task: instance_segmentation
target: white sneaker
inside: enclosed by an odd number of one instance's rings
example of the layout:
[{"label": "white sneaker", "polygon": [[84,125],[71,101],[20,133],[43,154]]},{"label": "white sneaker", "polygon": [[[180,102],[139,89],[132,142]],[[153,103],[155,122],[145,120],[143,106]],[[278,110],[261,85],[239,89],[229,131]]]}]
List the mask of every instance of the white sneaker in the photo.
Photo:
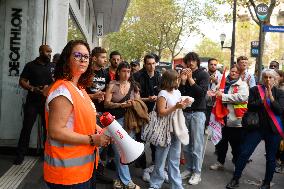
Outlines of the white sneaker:
[{"label": "white sneaker", "polygon": [[192,173],[191,171],[187,170],[186,170],[182,172],[181,175],[182,180],[185,179],[190,178]]},{"label": "white sneaker", "polygon": [[193,173],[191,177],[188,182],[190,185],[197,185],[201,180],[201,175],[196,173]]},{"label": "white sneaker", "polygon": [[224,165],[218,162],[210,166],[210,170],[223,170],[224,169]]},{"label": "white sneaker", "polygon": [[168,171],[167,173],[166,169],[164,172],[165,182],[168,183],[169,183]]},{"label": "white sneaker", "polygon": [[144,171],[142,178],[142,180],[146,182],[150,182],[150,173],[146,171]]}]

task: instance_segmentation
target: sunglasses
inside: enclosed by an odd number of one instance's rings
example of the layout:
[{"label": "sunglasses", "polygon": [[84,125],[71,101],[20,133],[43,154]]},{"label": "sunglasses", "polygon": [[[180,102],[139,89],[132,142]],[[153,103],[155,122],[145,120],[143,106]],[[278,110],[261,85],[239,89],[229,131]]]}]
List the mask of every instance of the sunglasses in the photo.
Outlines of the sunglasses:
[{"label": "sunglasses", "polygon": [[89,54],[85,54],[83,55],[82,53],[78,52],[74,52],[72,53],[74,57],[74,60],[81,61],[89,61],[90,57],[90,55]]}]

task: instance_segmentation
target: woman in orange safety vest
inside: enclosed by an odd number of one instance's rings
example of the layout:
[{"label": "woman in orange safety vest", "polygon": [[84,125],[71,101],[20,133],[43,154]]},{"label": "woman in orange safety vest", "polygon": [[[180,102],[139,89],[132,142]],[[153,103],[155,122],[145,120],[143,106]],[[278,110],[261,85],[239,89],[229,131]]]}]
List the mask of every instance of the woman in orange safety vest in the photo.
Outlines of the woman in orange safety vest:
[{"label": "woman in orange safety vest", "polygon": [[46,118],[47,136],[47,140],[45,144],[44,161],[44,179],[50,189],[56,189],[60,188],[65,189],[78,189],[82,188],[87,189],[91,189],[93,185],[92,180],[93,170],[97,160],[94,153],[96,147],[109,145],[110,138],[97,132],[101,130],[96,124],[96,110],[94,105],[87,94],[84,89],[89,83],[92,77],[92,73],[90,61],[90,52],[89,45],[83,41],[79,40],[69,42],[64,48],[57,63],[54,75],[55,81],[48,93],[45,110]]}]

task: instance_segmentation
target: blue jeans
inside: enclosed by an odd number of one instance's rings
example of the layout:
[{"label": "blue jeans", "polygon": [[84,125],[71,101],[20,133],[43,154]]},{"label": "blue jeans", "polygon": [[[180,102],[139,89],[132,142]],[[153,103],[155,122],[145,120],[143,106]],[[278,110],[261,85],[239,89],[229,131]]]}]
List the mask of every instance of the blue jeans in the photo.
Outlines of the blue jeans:
[{"label": "blue jeans", "polygon": [[279,144],[280,138],[277,134],[271,133],[271,131],[266,131],[258,129],[259,130],[251,131],[253,132],[248,132],[245,138],[244,142],[241,147],[241,152],[239,157],[236,163],[234,175],[235,178],[240,178],[243,170],[245,167],[247,163],[247,161],[250,157],[259,143],[263,140],[265,141],[266,157],[266,169],[264,181],[266,183],[270,183],[272,180],[276,165],[276,163],[275,156],[278,149],[278,145],[276,144]]},{"label": "blue jeans", "polygon": [[201,173],[203,153],[204,143],[204,133],[205,123],[206,117],[204,112],[184,112],[184,114],[189,133],[189,144],[185,146],[184,147],[184,152],[185,156],[186,164],[185,166],[187,170],[200,174]]},{"label": "blue jeans", "polygon": [[63,185],[50,183],[46,182],[46,183],[50,189],[95,189],[95,186],[92,187],[92,184],[91,180],[93,179],[90,179],[90,180],[83,183],[71,185]]},{"label": "blue jeans", "polygon": [[151,187],[156,189],[161,188],[165,178],[164,177],[164,172],[166,160],[167,160],[168,166],[168,172],[171,189],[183,189],[179,166],[180,165],[180,161],[181,143],[176,136],[172,134],[171,137],[171,143],[169,146],[165,147],[156,146],[155,157],[156,157],[155,162],[155,166],[150,178],[150,185]]},{"label": "blue jeans", "polygon": [[[120,159],[119,150],[115,144],[112,144],[112,145],[114,152],[114,161],[116,166],[117,178],[119,178],[124,185],[129,185],[127,184],[131,181],[131,177],[128,165],[124,165],[120,163]],[[117,121],[122,127],[124,124],[124,117],[119,119]],[[134,135],[134,132],[132,132],[129,134],[133,139]]]}]

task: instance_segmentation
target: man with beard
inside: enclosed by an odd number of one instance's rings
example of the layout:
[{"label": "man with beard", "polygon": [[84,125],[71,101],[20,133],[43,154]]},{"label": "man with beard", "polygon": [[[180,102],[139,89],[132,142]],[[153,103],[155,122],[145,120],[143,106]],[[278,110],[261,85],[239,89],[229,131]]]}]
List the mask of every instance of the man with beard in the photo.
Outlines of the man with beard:
[{"label": "man with beard", "polygon": [[44,108],[46,98],[43,94],[43,90],[47,88],[53,81],[52,76],[52,71],[54,68],[50,61],[51,57],[52,49],[47,45],[41,45],[39,48],[39,57],[32,61],[26,64],[20,76],[19,85],[24,89],[29,91],[26,98],[26,102],[24,106],[24,114],[23,125],[18,143],[17,152],[17,156],[13,163],[17,165],[22,164],[26,152],[29,146],[30,136],[32,128],[37,117],[39,114],[41,118],[42,130],[44,131],[43,142],[45,142],[46,136]]},{"label": "man with beard", "polygon": [[94,103],[98,112],[103,112],[104,106],[104,102],[103,104],[105,94],[106,82],[107,73],[104,69],[104,68],[107,63],[107,53],[105,49],[100,47],[96,47],[91,51],[91,56],[93,64],[93,69],[94,73],[93,82],[91,87],[87,88],[87,91],[90,97]]},{"label": "man with beard", "polygon": [[185,171],[181,175],[182,179],[190,178],[189,179],[188,183],[192,185],[197,185],[201,180],[201,171],[203,159],[204,137],[204,132],[206,116],[205,117],[206,108],[206,104],[205,97],[207,93],[209,82],[209,74],[200,67],[200,59],[198,54],[194,52],[190,52],[184,57],[183,61],[187,68],[182,70],[181,77],[181,82],[179,88],[182,96],[189,96],[194,98],[195,100],[191,106],[184,109],[184,115],[186,120],[186,124],[188,128],[190,136],[189,139],[189,144],[184,146],[184,151],[186,162],[186,167]]},{"label": "man with beard", "polygon": [[109,84],[110,81],[115,80],[115,75],[117,68],[119,64],[119,62],[120,64],[122,60],[121,58],[121,54],[117,51],[113,51],[110,53],[109,60],[110,64],[109,68],[106,69],[107,76],[106,80],[106,84]]},{"label": "man with beard", "polygon": [[212,109],[214,105],[215,99],[212,95],[216,90],[216,88],[221,80],[222,76],[222,75],[217,69],[218,60],[214,58],[210,58],[208,61],[208,71],[210,78],[208,89],[206,97],[206,107],[207,105],[206,112],[206,122],[205,124],[206,128],[208,126],[211,113]]}]

